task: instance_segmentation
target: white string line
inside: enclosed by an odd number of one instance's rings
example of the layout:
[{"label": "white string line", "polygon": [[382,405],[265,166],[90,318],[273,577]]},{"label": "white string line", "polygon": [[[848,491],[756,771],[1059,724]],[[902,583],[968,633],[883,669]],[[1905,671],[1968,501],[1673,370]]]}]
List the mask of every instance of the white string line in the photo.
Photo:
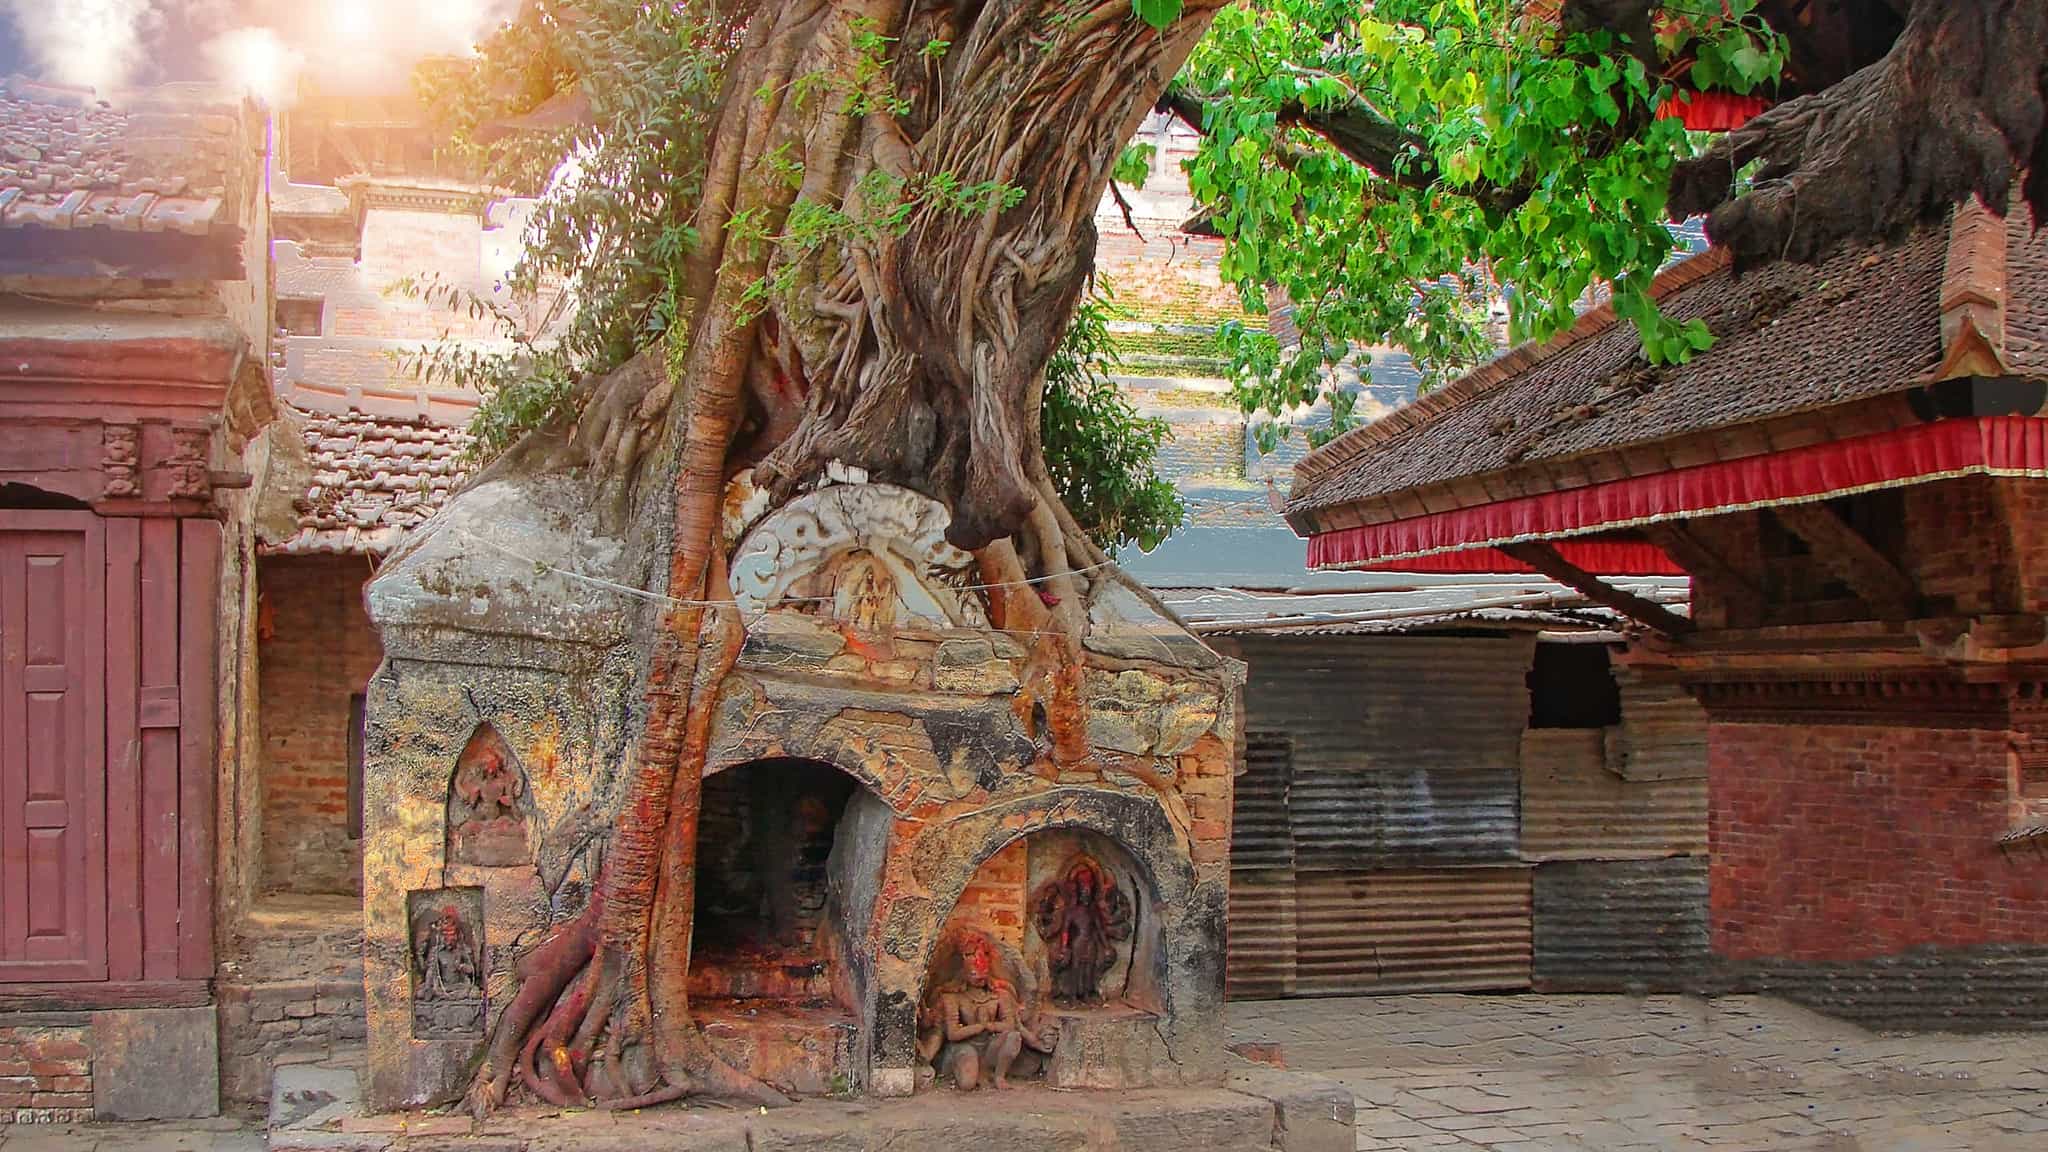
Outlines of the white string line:
[{"label": "white string line", "polygon": [[[712,608],[733,605],[732,600],[689,600],[670,596],[554,565],[471,531],[458,524],[450,524],[450,528],[462,536],[536,568],[654,603],[672,606]],[[1041,584],[1060,578],[1054,575],[1015,581],[957,586],[947,585],[957,591],[983,591]],[[806,603],[835,603],[836,597],[783,597],[777,604]],[[1106,561],[1070,570],[1070,574],[1077,575],[1111,567],[1114,562]],[[1024,634],[1032,630],[1014,630]]]}]

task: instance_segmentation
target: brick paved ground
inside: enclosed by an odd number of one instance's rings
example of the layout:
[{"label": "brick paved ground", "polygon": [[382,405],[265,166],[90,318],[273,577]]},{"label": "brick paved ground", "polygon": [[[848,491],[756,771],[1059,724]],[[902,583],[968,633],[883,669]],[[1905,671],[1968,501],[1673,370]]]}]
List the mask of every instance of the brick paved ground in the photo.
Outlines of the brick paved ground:
[{"label": "brick paved ground", "polygon": [[1721,999],[1446,995],[1232,1004],[1232,1039],[1279,1041],[1289,1067],[1333,1076],[1351,1087],[1359,1103],[1359,1148],[1508,1152],[1640,1152],[1701,1149],[1806,1152],[2014,1152],[2048,1150],[2048,1035],[1878,1036],[1776,1001],[1754,998]]},{"label": "brick paved ground", "polygon": [[[1359,1149],[1469,1152],[1650,1152],[1709,1149],[1767,1152],[2034,1152],[2048,1149],[2048,1035],[1882,1037],[1770,1000],[1529,996],[1410,996],[1231,1005],[1232,1039],[1277,1041],[1290,1067],[1329,1075],[1350,1086],[1359,1101]],[[259,1152],[263,1137],[228,1121],[153,1126],[0,1127],[1,1152]]]}]

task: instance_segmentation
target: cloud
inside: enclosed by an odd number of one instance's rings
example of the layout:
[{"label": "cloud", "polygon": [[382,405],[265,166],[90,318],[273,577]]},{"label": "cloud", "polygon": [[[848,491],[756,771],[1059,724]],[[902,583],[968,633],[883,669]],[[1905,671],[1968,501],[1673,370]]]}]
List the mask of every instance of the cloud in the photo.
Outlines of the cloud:
[{"label": "cloud", "polygon": [[145,36],[161,17],[151,0],[0,0],[23,40],[28,60],[35,66],[40,77],[57,83],[90,86],[105,93],[124,84],[141,58]]}]

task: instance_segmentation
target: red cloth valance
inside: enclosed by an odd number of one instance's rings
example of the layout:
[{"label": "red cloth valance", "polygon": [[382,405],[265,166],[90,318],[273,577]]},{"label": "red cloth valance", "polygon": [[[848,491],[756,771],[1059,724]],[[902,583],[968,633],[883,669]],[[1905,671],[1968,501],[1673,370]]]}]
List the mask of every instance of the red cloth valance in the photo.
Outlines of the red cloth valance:
[{"label": "red cloth valance", "polygon": [[[1501,544],[1587,535],[1658,522],[1815,500],[1968,475],[2048,477],[2048,418],[2005,416],[1946,420],[1859,437],[1398,520],[1315,534],[1308,543],[1311,569],[1364,568],[1405,571],[1526,572],[1491,550]],[[1614,575],[1652,575],[1678,572],[1654,547],[1586,540],[1559,552],[1590,573]],[[1469,556],[1474,549],[1486,549],[1490,555]]]},{"label": "red cloth valance", "polygon": [[1668,99],[1658,108],[1658,118],[1681,120],[1687,129],[1695,131],[1726,132],[1739,127],[1771,106],[1769,101],[1761,97],[1721,91],[1679,92]]}]

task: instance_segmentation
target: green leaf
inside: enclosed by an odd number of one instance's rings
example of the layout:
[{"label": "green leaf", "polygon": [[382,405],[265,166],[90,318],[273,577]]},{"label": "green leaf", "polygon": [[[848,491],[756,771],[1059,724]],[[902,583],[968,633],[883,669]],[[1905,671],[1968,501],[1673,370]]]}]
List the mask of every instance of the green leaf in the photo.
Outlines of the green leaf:
[{"label": "green leaf", "polygon": [[1132,0],[1134,12],[1140,19],[1157,30],[1164,31],[1179,17],[1183,9],[1183,0]]}]

